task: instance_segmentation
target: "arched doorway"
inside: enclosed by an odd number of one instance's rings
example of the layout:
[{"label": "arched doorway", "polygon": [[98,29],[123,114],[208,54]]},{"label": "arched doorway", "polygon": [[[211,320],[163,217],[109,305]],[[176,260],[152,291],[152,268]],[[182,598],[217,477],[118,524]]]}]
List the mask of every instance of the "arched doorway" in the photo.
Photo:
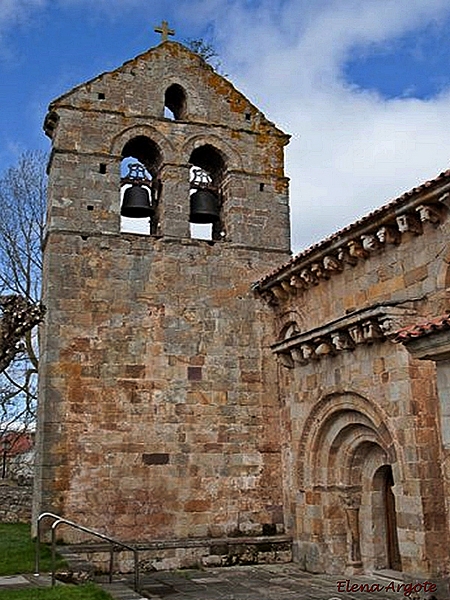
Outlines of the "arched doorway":
[{"label": "arched doorway", "polygon": [[384,568],[400,571],[402,569],[397,530],[397,518],[395,501],[395,497],[392,489],[394,485],[394,480],[391,465],[382,465],[375,473],[373,480],[372,503],[372,515],[374,535],[374,566],[379,569]]},{"label": "arched doorway", "polygon": [[[298,511],[298,530],[303,533],[297,544],[299,560],[304,560],[307,570],[354,573],[386,568],[401,570],[393,485],[392,464],[395,472],[398,464],[393,441],[382,417],[374,406],[364,398],[353,393],[331,395],[316,405],[306,421],[301,447],[299,477],[300,488],[303,492],[304,504]],[[310,558],[315,551],[319,559],[313,563]]]}]

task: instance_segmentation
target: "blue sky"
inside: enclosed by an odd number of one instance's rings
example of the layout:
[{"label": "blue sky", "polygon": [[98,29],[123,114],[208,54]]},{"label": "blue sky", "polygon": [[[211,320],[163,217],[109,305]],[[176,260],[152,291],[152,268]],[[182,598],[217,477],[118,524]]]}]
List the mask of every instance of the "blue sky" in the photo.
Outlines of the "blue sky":
[{"label": "blue sky", "polygon": [[72,87],[119,65],[159,42],[152,28],[165,18],[176,31],[176,41],[202,37],[215,45],[229,79],[273,121],[293,137],[286,153],[287,174],[291,177],[291,197],[294,247],[297,251],[342,227],[408,189],[448,168],[450,139],[450,0],[0,0],[0,173],[24,150],[50,147],[41,129],[48,102]]}]

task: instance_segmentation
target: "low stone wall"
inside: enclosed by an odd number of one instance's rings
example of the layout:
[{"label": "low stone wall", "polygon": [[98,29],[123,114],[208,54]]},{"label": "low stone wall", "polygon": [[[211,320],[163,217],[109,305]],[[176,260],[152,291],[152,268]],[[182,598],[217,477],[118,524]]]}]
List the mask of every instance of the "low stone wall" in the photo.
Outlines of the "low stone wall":
[{"label": "low stone wall", "polygon": [[0,481],[0,523],[24,522],[31,523],[32,497],[32,485],[19,486],[6,480],[3,482]]},{"label": "low stone wall", "polygon": [[[160,570],[169,570],[189,568],[216,567],[222,567],[240,565],[287,563],[292,561],[292,539],[287,536],[275,536],[271,538],[267,536],[255,538],[228,538],[176,540],[135,544],[138,551],[139,568],[142,572]],[[95,544],[68,545],[64,550],[60,549],[61,553],[68,558],[72,556],[77,556],[81,560],[92,565],[96,571],[107,572],[109,568],[109,544]],[[114,564],[116,572],[127,573],[132,572],[134,567],[134,560],[133,553],[126,550],[115,552]]]}]

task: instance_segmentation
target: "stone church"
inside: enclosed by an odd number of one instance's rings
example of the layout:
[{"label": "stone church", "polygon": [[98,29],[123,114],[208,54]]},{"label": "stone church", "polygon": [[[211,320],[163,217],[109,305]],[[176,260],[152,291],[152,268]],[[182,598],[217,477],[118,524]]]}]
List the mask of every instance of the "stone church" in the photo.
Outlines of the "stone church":
[{"label": "stone church", "polygon": [[284,172],[284,149],[290,139],[224,78],[182,44],[163,39],[162,43],[119,67],[75,88],[51,103],[44,127],[52,142],[44,258],[43,299],[48,314],[42,327],[37,466],[34,514],[50,511],[124,541],[149,544],[154,568],[292,559],[307,571],[339,574],[391,569],[419,576],[444,576],[449,573],[450,497],[450,219],[450,170],[418,187],[292,258],[290,251],[288,181]]}]

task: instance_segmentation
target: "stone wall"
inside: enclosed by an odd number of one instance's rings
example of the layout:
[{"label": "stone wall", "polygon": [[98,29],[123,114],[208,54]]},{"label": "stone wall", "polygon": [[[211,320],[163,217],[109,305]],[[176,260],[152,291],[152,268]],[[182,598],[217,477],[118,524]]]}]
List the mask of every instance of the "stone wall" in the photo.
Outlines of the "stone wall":
[{"label": "stone wall", "polygon": [[406,195],[380,211],[311,249],[287,266],[262,283],[261,295],[274,309],[274,352],[279,357],[282,407],[286,445],[283,482],[294,509],[296,559],[308,570],[335,572],[392,568],[410,573],[438,576],[448,572],[449,516],[447,506],[449,482],[445,467],[450,451],[443,446],[435,363],[416,360],[392,339],[397,329],[448,310],[448,239],[450,224],[447,214],[448,176]]},{"label": "stone wall", "polygon": [[31,523],[32,496],[32,485],[20,486],[6,480],[0,484],[0,523],[14,523],[16,522]]},{"label": "stone wall", "polygon": [[[121,68],[75,89],[51,105],[53,148],[49,182],[49,206],[44,261],[43,299],[48,313],[41,331],[40,392],[38,422],[36,513],[49,510],[123,540],[140,541],[159,539],[262,535],[267,528],[285,532],[276,364],[268,347],[269,311],[253,297],[251,286],[256,279],[289,257],[289,218],[287,181],[283,171],[283,148],[288,139],[224,79],[179,44],[165,43]],[[156,233],[146,237],[120,232],[120,162],[131,146],[161,182]],[[219,240],[197,240],[190,236],[189,164],[195,159],[220,180],[223,235]],[[183,119],[172,121],[163,117],[165,91],[175,83],[185,89],[187,100]]]}]

